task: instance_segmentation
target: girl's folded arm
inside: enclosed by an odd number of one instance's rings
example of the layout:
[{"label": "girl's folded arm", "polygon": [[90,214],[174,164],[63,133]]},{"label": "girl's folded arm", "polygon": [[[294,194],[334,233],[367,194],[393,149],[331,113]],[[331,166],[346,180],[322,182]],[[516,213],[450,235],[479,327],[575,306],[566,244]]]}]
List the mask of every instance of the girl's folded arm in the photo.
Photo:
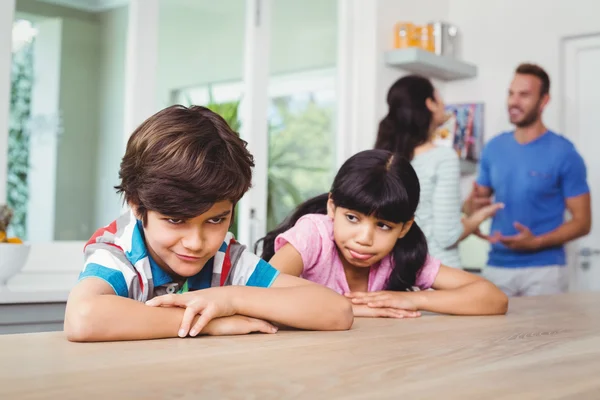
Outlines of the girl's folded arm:
[{"label": "girl's folded arm", "polygon": [[413,292],[420,310],[440,313],[460,315],[483,315],[506,314],[508,307],[508,297],[492,283],[483,278],[459,269],[441,265],[432,287],[434,291],[425,291]]}]

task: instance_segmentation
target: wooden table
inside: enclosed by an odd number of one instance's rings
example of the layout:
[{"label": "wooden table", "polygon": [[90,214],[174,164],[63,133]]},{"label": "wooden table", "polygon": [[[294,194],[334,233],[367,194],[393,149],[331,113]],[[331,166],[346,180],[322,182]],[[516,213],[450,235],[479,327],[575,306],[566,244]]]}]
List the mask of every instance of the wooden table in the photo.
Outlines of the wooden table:
[{"label": "wooden table", "polygon": [[457,317],[426,315],[416,320],[357,319],[352,330],[345,332],[281,332],[275,335],[252,335],[237,337],[211,337],[132,342],[81,344],[67,342],[61,332],[0,336],[0,399],[238,399],[339,398],[348,399],[421,398],[444,399],[511,399],[600,398],[600,293],[513,299],[508,315],[495,317]]}]

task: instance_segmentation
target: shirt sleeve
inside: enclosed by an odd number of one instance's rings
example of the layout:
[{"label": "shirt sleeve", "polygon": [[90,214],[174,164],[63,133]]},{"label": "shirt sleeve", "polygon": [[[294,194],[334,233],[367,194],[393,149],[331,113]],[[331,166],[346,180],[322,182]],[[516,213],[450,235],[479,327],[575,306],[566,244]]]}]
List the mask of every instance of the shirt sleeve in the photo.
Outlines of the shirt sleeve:
[{"label": "shirt sleeve", "polygon": [[111,286],[117,296],[130,297],[132,285],[137,282],[137,274],[134,268],[121,251],[108,245],[99,243],[99,244],[88,245],[85,250],[84,266],[79,276],[79,281],[89,278],[98,278],[103,280]]},{"label": "shirt sleeve", "polygon": [[307,272],[316,265],[320,257],[323,246],[323,235],[326,235],[326,227],[319,224],[314,219],[307,215],[299,219],[293,227],[287,231],[277,236],[275,240],[275,252],[288,243],[294,247],[301,256],[303,263],[303,270]]},{"label": "shirt sleeve", "polygon": [[561,173],[562,192],[564,198],[575,197],[584,194],[589,193],[589,187],[587,181],[587,172],[585,162],[578,152],[573,148],[568,154],[562,164],[560,173]]},{"label": "shirt sleeve", "polygon": [[439,163],[436,170],[436,179],[434,188],[432,205],[433,223],[432,238],[440,247],[445,249],[454,246],[462,233],[463,227],[461,221],[460,177],[460,168],[458,156],[451,150]]},{"label": "shirt sleeve", "polygon": [[438,274],[440,269],[441,263],[438,259],[428,256],[424,265],[419,272],[416,279],[415,284],[419,289],[424,290],[430,289],[433,285]]},{"label": "shirt sleeve", "polygon": [[[274,268],[267,262],[248,250],[242,245],[238,243],[231,243],[230,254],[235,254],[234,259],[231,260],[232,264],[230,273],[230,281],[232,285],[250,286],[268,288],[272,285],[275,280],[279,275],[279,271]],[[233,248],[240,246],[240,251]]]}]

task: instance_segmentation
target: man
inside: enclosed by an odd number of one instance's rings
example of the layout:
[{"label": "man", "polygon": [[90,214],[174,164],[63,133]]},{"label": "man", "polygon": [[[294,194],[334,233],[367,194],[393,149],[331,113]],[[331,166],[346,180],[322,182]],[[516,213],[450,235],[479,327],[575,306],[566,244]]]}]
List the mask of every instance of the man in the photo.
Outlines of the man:
[{"label": "man", "polygon": [[[588,234],[591,228],[591,208],[584,161],[570,141],[547,128],[541,120],[542,113],[549,101],[550,81],[548,75],[541,67],[531,64],[521,64],[516,70],[508,93],[508,110],[510,122],[515,125],[515,130],[503,133],[490,140],[483,150],[478,179],[463,206],[463,211],[468,214],[491,202],[491,196],[506,206],[493,217],[491,235],[484,237],[492,243],[487,266],[483,274],[510,296],[527,296],[560,293],[567,290],[568,278],[564,245],[568,242]],[[565,208],[570,212],[571,220],[564,221]]]}]

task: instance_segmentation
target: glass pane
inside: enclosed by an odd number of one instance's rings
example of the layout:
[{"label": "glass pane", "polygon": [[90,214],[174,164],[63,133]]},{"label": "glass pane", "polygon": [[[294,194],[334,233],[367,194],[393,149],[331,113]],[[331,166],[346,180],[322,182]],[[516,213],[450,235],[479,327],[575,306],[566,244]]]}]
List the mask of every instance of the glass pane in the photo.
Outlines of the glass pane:
[{"label": "glass pane", "polygon": [[272,18],[269,94],[270,98],[269,113],[269,155],[267,229],[271,230],[287,216],[300,202],[329,190],[334,175],[335,105],[335,94],[337,39],[337,0],[311,0],[300,2],[292,0],[273,1]]},{"label": "glass pane", "polygon": [[72,6],[17,0],[13,36],[9,137],[7,203],[15,212],[8,234],[32,242],[43,242],[55,240],[87,240],[98,227],[111,221],[120,208],[119,199],[111,188],[118,183],[118,169],[123,147],[123,91],[125,48],[127,24],[127,6],[101,10],[85,8],[90,2],[69,2]]},{"label": "glass pane", "polygon": [[[161,108],[174,104],[206,106],[221,115],[237,133],[243,121],[240,120],[238,110],[243,88],[242,82],[245,17],[245,0],[216,1],[212,0],[160,0],[158,52],[158,103]],[[230,230],[236,235],[238,213],[236,213],[234,223]]]}]

